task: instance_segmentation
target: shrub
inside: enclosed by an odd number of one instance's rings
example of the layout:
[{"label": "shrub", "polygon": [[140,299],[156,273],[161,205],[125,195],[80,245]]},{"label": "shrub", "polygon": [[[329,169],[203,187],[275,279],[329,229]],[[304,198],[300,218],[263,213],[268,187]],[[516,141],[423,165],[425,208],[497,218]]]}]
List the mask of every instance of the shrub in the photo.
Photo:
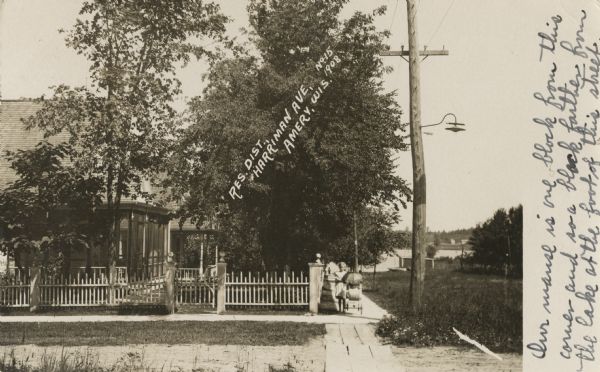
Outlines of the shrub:
[{"label": "shrub", "polygon": [[427,258],[434,258],[437,252],[437,248],[435,245],[431,244],[428,244],[426,248],[426,254]]}]

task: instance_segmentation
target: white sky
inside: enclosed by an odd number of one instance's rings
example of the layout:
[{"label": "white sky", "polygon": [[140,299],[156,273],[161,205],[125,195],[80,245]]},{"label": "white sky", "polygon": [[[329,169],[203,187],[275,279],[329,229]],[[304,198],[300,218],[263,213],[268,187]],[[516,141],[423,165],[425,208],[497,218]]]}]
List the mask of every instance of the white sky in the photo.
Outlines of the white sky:
[{"label": "white sky", "polygon": [[[514,206],[523,202],[521,181],[527,169],[521,164],[530,152],[531,144],[528,138],[533,129],[523,108],[525,102],[531,103],[531,90],[521,88],[535,86],[531,69],[537,62],[537,32],[552,12],[551,7],[560,7],[560,0],[542,1],[424,0],[419,5],[419,43],[431,49],[447,48],[451,54],[446,57],[430,57],[422,63],[422,124],[437,123],[448,111],[457,115],[459,121],[467,124],[467,131],[455,134],[440,127],[431,128],[434,136],[424,136],[425,155],[428,186],[428,226],[434,230],[470,227],[488,218],[496,208]],[[0,72],[2,97],[6,99],[50,95],[48,87],[57,84],[84,85],[88,74],[86,60],[65,46],[58,28],[68,28],[73,24],[81,3],[77,0],[4,0],[0,18]],[[355,10],[370,10],[382,5],[388,5],[388,14],[379,18],[378,26],[382,29],[392,28],[392,50],[406,44],[406,4],[404,0],[354,1],[350,2],[344,11],[345,17]],[[408,64],[398,57],[385,57],[387,62],[394,67],[394,73],[386,78],[386,87],[399,90],[399,102],[405,113],[404,120],[408,121]],[[206,66],[201,63],[194,63],[180,72],[185,97],[198,95],[202,88],[201,76]],[[221,0],[224,13],[235,19],[228,29],[233,36],[240,27],[247,25],[246,0]],[[398,159],[398,170],[401,175],[412,181],[408,151]],[[398,227],[410,226],[411,206],[401,213],[403,220]]]}]

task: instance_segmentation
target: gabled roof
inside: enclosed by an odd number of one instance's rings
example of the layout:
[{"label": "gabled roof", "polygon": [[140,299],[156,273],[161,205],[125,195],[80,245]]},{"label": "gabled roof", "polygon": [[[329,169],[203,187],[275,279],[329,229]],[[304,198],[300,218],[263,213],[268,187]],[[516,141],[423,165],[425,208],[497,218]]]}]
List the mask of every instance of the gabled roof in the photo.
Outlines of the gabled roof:
[{"label": "gabled roof", "polygon": [[[22,120],[27,118],[33,115],[42,107],[42,103],[26,99],[21,100],[0,100],[0,188],[4,187],[7,183],[15,180],[16,176],[9,163],[6,157],[6,151],[26,150],[34,148],[43,138],[42,133],[37,129],[26,130]],[[57,143],[68,140],[66,135],[58,135],[49,139],[50,142]]]}]

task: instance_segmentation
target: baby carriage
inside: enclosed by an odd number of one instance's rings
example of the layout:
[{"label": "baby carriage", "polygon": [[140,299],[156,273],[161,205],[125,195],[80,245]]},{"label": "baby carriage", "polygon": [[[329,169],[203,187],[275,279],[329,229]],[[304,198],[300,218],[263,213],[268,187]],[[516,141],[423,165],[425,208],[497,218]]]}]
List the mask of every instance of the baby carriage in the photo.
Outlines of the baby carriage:
[{"label": "baby carriage", "polygon": [[357,309],[362,316],[362,275],[359,273],[348,273],[345,280],[347,287],[346,294],[345,309],[347,312],[350,308]]}]

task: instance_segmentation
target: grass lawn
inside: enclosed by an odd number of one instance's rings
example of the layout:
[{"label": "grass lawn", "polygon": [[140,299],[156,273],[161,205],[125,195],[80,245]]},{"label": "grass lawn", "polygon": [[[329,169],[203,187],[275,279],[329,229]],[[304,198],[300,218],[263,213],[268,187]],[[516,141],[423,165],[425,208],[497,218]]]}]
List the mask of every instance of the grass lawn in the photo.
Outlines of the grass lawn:
[{"label": "grass lawn", "polygon": [[453,327],[496,352],[522,352],[522,280],[511,280],[505,281],[503,277],[464,273],[447,269],[443,270],[427,270],[426,275],[423,302],[423,309],[415,314],[410,307],[408,300],[410,273],[401,271],[378,273],[374,278],[369,274],[365,275],[365,294],[391,313],[394,317],[381,321],[378,327],[378,333],[398,345],[432,346],[437,345],[467,345],[452,331]]},{"label": "grass lawn", "polygon": [[155,321],[151,322],[89,322],[67,323],[0,323],[0,345],[36,344],[42,346],[56,345],[71,346],[96,345],[94,346],[137,344],[186,344],[270,346],[281,345],[303,345],[312,338],[326,334],[325,325],[319,324],[284,322],[226,321],[212,322],[175,321]]}]

